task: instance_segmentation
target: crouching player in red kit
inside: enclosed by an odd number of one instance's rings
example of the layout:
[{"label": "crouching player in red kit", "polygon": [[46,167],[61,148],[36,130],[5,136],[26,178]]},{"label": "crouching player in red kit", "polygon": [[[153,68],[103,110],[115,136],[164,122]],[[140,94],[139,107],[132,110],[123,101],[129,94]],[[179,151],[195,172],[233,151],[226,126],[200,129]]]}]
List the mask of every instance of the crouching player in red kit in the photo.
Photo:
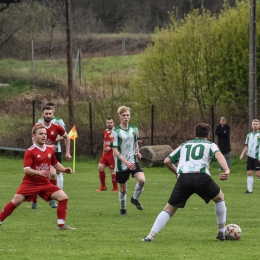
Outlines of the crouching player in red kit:
[{"label": "crouching player in red kit", "polygon": [[24,157],[24,172],[25,174],[22,183],[11,201],[4,207],[0,215],[0,226],[5,219],[24,201],[30,201],[38,195],[47,202],[53,199],[58,201],[57,214],[57,230],[74,230],[77,228],[73,228],[65,224],[67,210],[68,196],[58,187],[52,184],[49,179],[50,167],[53,166],[57,171],[70,174],[73,171],[68,167],[66,168],[56,160],[54,149],[45,145],[46,137],[47,137],[46,128],[42,125],[34,127],[32,133],[33,133],[34,143],[30,148],[26,150]]}]

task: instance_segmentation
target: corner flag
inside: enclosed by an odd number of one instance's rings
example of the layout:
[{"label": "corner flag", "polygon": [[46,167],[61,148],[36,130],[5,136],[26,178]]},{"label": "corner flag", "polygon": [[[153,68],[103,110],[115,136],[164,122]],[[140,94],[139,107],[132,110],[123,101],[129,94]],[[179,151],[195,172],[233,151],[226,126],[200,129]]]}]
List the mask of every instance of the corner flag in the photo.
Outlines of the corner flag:
[{"label": "corner flag", "polygon": [[73,153],[73,171],[72,171],[74,174],[75,170],[75,165],[76,149],[76,138],[78,137],[75,125],[74,125],[70,131],[68,135],[71,140],[74,140]]}]

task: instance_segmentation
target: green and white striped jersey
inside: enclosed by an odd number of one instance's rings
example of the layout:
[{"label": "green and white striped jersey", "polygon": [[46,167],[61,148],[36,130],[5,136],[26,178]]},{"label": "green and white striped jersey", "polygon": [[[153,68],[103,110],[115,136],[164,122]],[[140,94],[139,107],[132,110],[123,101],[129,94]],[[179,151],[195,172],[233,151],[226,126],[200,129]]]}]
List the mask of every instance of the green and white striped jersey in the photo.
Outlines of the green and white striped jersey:
[{"label": "green and white striped jersey", "polygon": [[171,161],[173,163],[179,162],[177,168],[177,174],[190,173],[202,173],[210,175],[209,168],[210,161],[215,158],[215,153],[219,150],[218,146],[214,143],[207,140],[203,138],[196,138],[181,145],[171,153],[168,157]]},{"label": "green and white striped jersey", "polygon": [[[113,129],[113,130],[110,136],[111,140],[111,147],[117,148],[119,152],[126,160],[130,162],[135,163],[137,162],[135,154],[135,144],[139,138],[139,134],[137,126],[129,125],[127,130],[123,129],[119,126]],[[119,172],[124,171],[128,169],[126,165],[120,161],[116,156],[115,159],[116,166],[115,167],[115,171]]]},{"label": "green and white striped jersey", "polygon": [[260,133],[259,131],[255,133],[251,132],[249,134],[248,133],[245,142],[246,147],[247,145],[247,155],[252,158],[259,160],[260,158],[259,159],[260,153],[259,155],[260,141]]},{"label": "green and white striped jersey", "polygon": [[[61,126],[65,129],[66,132],[67,130],[67,129],[64,122],[61,118],[55,117],[54,117],[51,122],[54,123],[55,123]],[[56,151],[54,152],[61,152],[61,147],[60,142],[56,142],[55,144],[57,147]],[[43,118],[41,118],[38,120],[38,124],[39,123],[43,122]],[[58,136],[59,138],[59,135]]]}]

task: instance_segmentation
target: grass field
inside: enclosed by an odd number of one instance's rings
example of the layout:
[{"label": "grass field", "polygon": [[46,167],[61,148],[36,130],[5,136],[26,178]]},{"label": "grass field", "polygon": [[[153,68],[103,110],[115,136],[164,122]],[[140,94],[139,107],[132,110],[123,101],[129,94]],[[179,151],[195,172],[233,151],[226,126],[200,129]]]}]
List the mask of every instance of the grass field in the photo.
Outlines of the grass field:
[{"label": "grass field", "polygon": [[[159,259],[251,259],[260,259],[258,231],[259,231],[260,183],[255,176],[254,190],[253,194],[244,194],[246,186],[245,159],[243,163],[233,160],[232,171],[231,175],[227,181],[223,182],[218,181],[218,165],[214,162],[211,167],[212,177],[220,186],[225,194],[227,210],[227,223],[236,223],[242,228],[242,238],[238,241],[218,241],[215,237],[218,231],[212,202],[207,205],[196,195],[192,196],[186,205],[185,209],[180,209],[157,236],[152,243],[141,242],[142,237],[148,234],[158,214],[164,206],[176,181],[172,174],[165,167],[157,168],[144,168],[146,179],[146,186],[140,200],[144,207],[144,211],[138,211],[130,202],[135,184],[135,179],[129,180],[127,199],[127,216],[120,216],[117,193],[111,192],[112,186],[109,175],[107,181],[108,191],[99,193],[95,192],[99,185],[97,169],[97,161],[81,160],[76,164],[76,172],[72,175],[65,175],[64,189],[69,197],[69,208],[66,223],[78,229],[74,231],[56,231],[56,210],[51,208],[47,203],[39,199],[37,210],[31,210],[31,204],[25,202],[8,217],[0,228],[0,259],[24,260],[31,259]],[[0,209],[11,200],[23,177],[23,163],[22,158],[14,158],[0,154],[1,167],[0,178]],[[69,166],[68,162],[63,164]]]}]

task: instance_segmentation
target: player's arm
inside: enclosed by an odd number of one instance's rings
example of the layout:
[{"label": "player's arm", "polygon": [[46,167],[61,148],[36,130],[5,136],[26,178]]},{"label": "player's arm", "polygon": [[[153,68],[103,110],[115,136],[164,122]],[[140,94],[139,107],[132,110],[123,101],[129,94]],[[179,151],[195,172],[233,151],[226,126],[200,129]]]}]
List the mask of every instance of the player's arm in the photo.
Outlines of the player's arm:
[{"label": "player's arm", "polygon": [[66,154],[65,156],[67,161],[69,161],[71,159],[70,150],[70,139],[67,133],[65,131],[65,135],[64,133],[63,137],[65,141],[66,150]]},{"label": "player's arm", "polygon": [[142,156],[140,152],[139,153],[139,148],[138,139],[135,143],[135,152],[136,158],[137,156],[140,160],[142,157]]},{"label": "player's arm", "polygon": [[176,176],[177,178],[177,168],[172,162],[168,156],[164,161],[164,163],[169,170],[173,172]]},{"label": "player's arm", "polygon": [[44,170],[35,170],[29,167],[25,167],[24,169],[24,173],[27,175],[34,176],[38,176],[49,177],[49,175],[50,171]]},{"label": "player's arm", "polygon": [[69,167],[65,167],[60,163],[57,164],[53,166],[58,172],[68,173],[66,174],[71,174],[72,173],[72,169]]},{"label": "player's arm", "polygon": [[218,150],[215,154],[215,157],[220,165],[224,171],[224,173],[221,173],[219,178],[221,179],[219,180],[226,180],[228,177],[230,173],[230,169],[229,169],[225,158],[221,152],[219,151]]},{"label": "player's arm", "polygon": [[246,145],[243,150],[240,156],[240,160],[242,160],[244,156],[247,152],[247,145]]},{"label": "player's arm", "polygon": [[128,169],[133,170],[136,168],[135,164],[128,161],[120,154],[117,147],[112,147],[114,155],[122,162],[126,165]]}]

